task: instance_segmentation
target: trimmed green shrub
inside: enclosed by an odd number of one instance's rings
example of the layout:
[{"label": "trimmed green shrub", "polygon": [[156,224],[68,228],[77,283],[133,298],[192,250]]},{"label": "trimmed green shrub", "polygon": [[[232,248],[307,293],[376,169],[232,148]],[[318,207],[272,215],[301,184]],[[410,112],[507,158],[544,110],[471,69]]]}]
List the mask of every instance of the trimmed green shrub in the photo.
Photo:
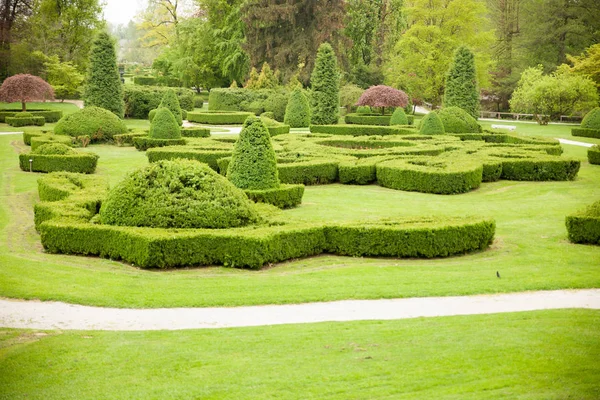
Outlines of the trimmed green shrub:
[{"label": "trimmed green shrub", "polygon": [[212,111],[210,112],[189,112],[187,115],[187,120],[191,122],[206,124],[221,125],[226,125],[243,124],[247,118],[255,114],[248,112],[228,112]]},{"label": "trimmed green shrub", "polygon": [[249,103],[255,100],[255,91],[241,88],[215,88],[210,91],[209,96],[209,111],[242,111],[241,107],[242,103]]},{"label": "trimmed green shrub", "polygon": [[260,117],[264,117],[272,119],[276,118],[275,117],[273,112],[262,112],[264,113],[260,114]]},{"label": "trimmed green shrub", "polygon": [[[7,124],[13,127],[34,126],[44,126],[46,121],[44,117],[40,116],[22,116],[17,113],[15,117],[6,117],[5,120]],[[28,113],[22,113],[25,114],[30,114]]]},{"label": "trimmed green shrub", "polygon": [[475,119],[467,112],[457,107],[450,107],[435,111],[442,121],[446,133],[478,133],[482,131],[481,128]]},{"label": "trimmed green shrub", "polygon": [[163,147],[170,146],[181,146],[187,144],[186,140],[182,138],[176,139],[158,139],[152,138],[145,136],[132,137],[132,142],[135,148],[140,151],[145,151],[151,148]]},{"label": "trimmed green shrub", "polygon": [[576,128],[572,128],[571,131],[572,136],[595,138],[600,139],[600,129],[592,129]]},{"label": "trimmed green shrub", "polygon": [[419,133],[425,135],[435,135],[446,134],[445,130],[444,125],[442,121],[436,112],[430,112],[422,119],[420,124]]},{"label": "trimmed green shrub", "polygon": [[268,96],[263,103],[265,112],[269,112],[273,113],[274,119],[280,122],[284,122],[285,115],[288,102],[290,97],[289,92],[285,91],[277,91]]},{"label": "trimmed green shrub", "polygon": [[122,119],[124,115],[123,87],[120,78],[117,66],[114,44],[109,35],[105,32],[101,32],[93,42],[90,54],[90,63],[84,95],[85,107],[93,106],[102,108],[108,110],[113,113],[118,117]]},{"label": "trimmed green shrub", "polygon": [[292,92],[286,107],[284,119],[284,123],[293,128],[297,128],[308,127],[310,124],[310,106],[307,98],[300,87],[296,87]]},{"label": "trimmed green shrub", "polygon": [[124,134],[114,135],[113,138],[115,142],[118,146],[133,146],[133,142],[134,138],[139,137],[147,136],[149,132],[140,131],[142,132],[132,132]]},{"label": "trimmed green shrub", "polygon": [[261,119],[256,117],[248,117],[236,143],[232,154],[232,158],[227,170],[227,177],[237,188],[256,190],[260,190],[277,188],[279,184],[275,155],[269,134]]},{"label": "trimmed green shrub", "polygon": [[280,164],[277,166],[280,183],[289,184],[302,184],[306,185],[325,184],[336,182],[338,175],[338,162],[326,160],[312,160],[308,161]]},{"label": "trimmed green shrub", "polygon": [[45,134],[47,135],[42,135],[31,137],[30,142],[32,152],[38,149],[37,148],[43,145],[53,143],[60,143],[68,146],[72,145],[72,138],[64,136]]},{"label": "trimmed green shrub", "polygon": [[[31,114],[35,117],[44,117],[46,123],[50,123],[57,122],[63,115],[63,111],[47,110],[28,109],[27,112]],[[16,114],[21,113],[21,109],[16,109],[6,110],[0,110],[0,123],[5,123],[5,117],[14,117]]]},{"label": "trimmed green shrub", "polygon": [[[372,110],[370,106],[358,106],[356,109],[356,113],[361,114],[372,114]],[[364,90],[363,91],[364,93]]]},{"label": "trimmed green shrub", "polygon": [[181,136],[184,137],[210,137],[210,129],[208,128],[204,128],[195,127],[191,128],[181,128]]},{"label": "trimmed green shrub", "polygon": [[444,99],[444,108],[457,107],[465,111],[476,120],[479,116],[479,111],[480,107],[479,98],[480,97],[477,82],[477,76],[474,55],[466,46],[461,46],[455,51],[453,61],[446,76]]},{"label": "trimmed green shrub", "polygon": [[169,109],[175,118],[179,126],[183,125],[182,124],[182,111],[179,102],[178,98],[173,89],[167,89],[162,98],[161,102],[158,107],[159,110],[162,107]]},{"label": "trimmed green shrub", "polygon": [[592,164],[600,165],[600,145],[596,145],[590,148],[589,147],[587,154],[589,163]]},{"label": "trimmed green shrub", "polygon": [[127,128],[126,124],[112,113],[102,108],[90,106],[80,110],[59,120],[54,129],[55,134],[60,135],[67,135],[73,137],[88,135],[92,141],[112,140],[113,136],[117,134],[122,134],[127,132]]},{"label": "trimmed green shrub", "polygon": [[363,125],[310,125],[310,133],[322,133],[336,135],[366,136],[377,135],[393,135],[412,134],[417,133],[411,128],[404,128],[396,126],[385,126]]},{"label": "trimmed green shrub", "polygon": [[97,165],[98,155],[91,153],[75,153],[63,155],[57,154],[45,154],[25,153],[19,154],[19,161],[21,170],[26,171],[30,171],[30,164],[29,160],[32,160],[31,167],[31,171],[36,172],[48,172],[63,171],[89,174],[94,173]]},{"label": "trimmed green shrub", "polygon": [[300,184],[293,185],[283,184],[276,188],[260,190],[244,190],[249,199],[258,203],[265,203],[270,204],[282,209],[295,207],[301,204],[305,186]]},{"label": "trimmed green shrub", "polygon": [[344,118],[346,124],[369,125],[387,126],[391,125],[390,121],[392,116],[388,115],[374,114],[361,113],[349,113]]},{"label": "trimmed green shrub", "polygon": [[133,79],[133,83],[137,85],[148,86],[157,86],[158,84],[158,80],[156,77],[150,76],[134,76]]},{"label": "trimmed green shrub", "polygon": [[376,166],[378,183],[382,186],[398,190],[415,191],[426,193],[445,194],[455,194],[464,193],[479,187],[482,181],[483,168],[480,162],[454,162],[446,160],[433,159],[413,160],[398,160],[383,161]]},{"label": "trimmed green shrub", "polygon": [[580,127],[584,129],[600,130],[600,107],[596,107],[588,112],[584,117],[581,123]]},{"label": "trimmed green shrub", "polygon": [[73,148],[65,144],[61,143],[47,143],[37,147],[36,149],[32,151],[33,154],[48,155],[59,155],[74,154],[77,152]]},{"label": "trimmed green shrub", "polygon": [[256,210],[244,193],[224,178],[205,165],[191,160],[159,161],[132,172],[111,191],[100,209],[100,218],[103,224],[127,226],[139,226],[169,228],[227,228],[243,226],[257,222],[259,218]]},{"label": "trimmed green shrub", "polygon": [[275,136],[283,134],[288,134],[290,130],[290,126],[281,123],[277,121],[267,117],[261,115],[260,119],[261,119],[268,131],[270,136]]},{"label": "trimmed green shrub", "polygon": [[405,112],[404,111],[401,107],[398,107],[393,113],[390,120],[389,124],[392,125],[408,125],[408,119]]},{"label": "trimmed green shrub", "polygon": [[539,156],[535,158],[508,158],[502,160],[502,179],[522,181],[559,181],[574,180],[580,168],[580,161],[573,159],[562,159],[549,156]]},{"label": "trimmed green shrub", "polygon": [[180,127],[172,112],[166,107],[157,108],[156,114],[151,124],[148,137],[152,139],[181,139]]},{"label": "trimmed green shrub", "polygon": [[574,243],[583,243],[600,245],[600,202],[599,200],[586,208],[566,217],[566,224],[569,240]]},{"label": "trimmed green shrub", "polygon": [[154,109],[158,108],[164,94],[168,90],[172,90],[176,93],[182,110],[194,111],[194,93],[191,89],[183,88],[153,87],[130,85],[125,85],[123,89],[124,90],[125,112],[125,116],[129,118],[145,119],[149,117],[149,112]]},{"label": "trimmed green shrub", "polygon": [[150,163],[154,163],[163,160],[185,159],[194,160],[208,164],[214,171],[220,171],[217,160],[232,156],[232,150],[219,150],[213,149],[211,150],[197,149],[189,147],[177,146],[170,147],[149,149],[146,154]]},{"label": "trimmed green shrub", "polygon": [[41,136],[48,135],[48,131],[41,131],[43,132],[37,131],[24,131],[23,134],[23,140],[24,144],[31,146],[31,140],[33,137],[37,137]]},{"label": "trimmed green shrub", "polygon": [[337,64],[337,60],[333,49],[329,43],[322,43],[319,47],[316,57],[314,68],[311,75],[311,85],[312,89],[311,104],[311,124],[317,124],[322,125],[338,123],[340,102],[339,95],[339,74]]}]

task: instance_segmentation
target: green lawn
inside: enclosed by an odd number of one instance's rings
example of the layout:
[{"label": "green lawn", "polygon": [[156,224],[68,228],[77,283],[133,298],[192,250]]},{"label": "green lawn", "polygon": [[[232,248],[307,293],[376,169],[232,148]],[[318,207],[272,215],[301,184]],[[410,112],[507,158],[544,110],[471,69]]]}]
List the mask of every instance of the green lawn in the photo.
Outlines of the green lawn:
[{"label": "green lawn", "polygon": [[541,399],[600,399],[600,335],[600,310],[555,310],[537,312],[388,321],[328,323],[211,330],[142,332],[47,332],[1,329],[0,334],[0,399],[78,399],[367,399]]},{"label": "green lawn", "polygon": [[[492,215],[497,223],[496,241],[489,250],[460,257],[430,260],[353,258],[328,255],[290,261],[259,271],[250,271],[211,267],[163,271],[141,270],[119,262],[98,258],[45,254],[40,246],[39,237],[33,228],[33,205],[37,199],[36,179],[39,175],[19,171],[17,164],[17,152],[25,149],[19,136],[0,136],[0,185],[2,196],[0,207],[0,296],[29,299],[58,300],[75,303],[120,307],[226,306],[258,304],[310,302],[355,298],[360,299],[475,294],[547,289],[600,287],[600,246],[573,245],[567,241],[564,220],[566,215],[600,198],[600,167],[583,162],[577,181],[569,182],[523,182],[503,181],[485,184],[479,189],[468,194],[445,196],[391,190],[376,186],[331,185],[307,187],[302,207],[284,212],[290,220],[326,220],[339,221],[400,216],[433,215]],[[110,184],[114,184],[130,169],[147,164],[145,154],[129,148],[100,145],[87,147],[101,156],[97,173],[110,177]],[[586,160],[586,149],[575,146],[564,146],[566,155]],[[502,279],[496,278],[496,271],[501,273]]]}]

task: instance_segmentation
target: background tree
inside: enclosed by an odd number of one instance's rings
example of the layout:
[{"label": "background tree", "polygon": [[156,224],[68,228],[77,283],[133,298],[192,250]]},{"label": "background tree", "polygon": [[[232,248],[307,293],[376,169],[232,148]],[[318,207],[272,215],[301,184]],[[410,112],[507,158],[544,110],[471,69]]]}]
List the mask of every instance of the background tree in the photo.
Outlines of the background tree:
[{"label": "background tree", "polygon": [[318,50],[313,71],[311,75],[312,94],[311,99],[311,124],[337,124],[339,116],[339,75],[336,57],[332,47],[327,43],[322,43]]},{"label": "background tree", "polygon": [[293,128],[308,127],[310,124],[310,106],[308,100],[300,87],[295,87],[292,92],[285,110],[284,123],[289,125]]},{"label": "background tree", "polygon": [[467,47],[461,46],[456,51],[454,55],[454,59],[446,77],[444,100],[444,107],[448,107],[455,106],[463,109],[476,119],[479,117],[479,89],[477,83],[477,76],[475,66],[474,55]]},{"label": "background tree", "polygon": [[56,97],[63,100],[69,97],[73,97],[77,95],[80,87],[83,83],[84,77],[71,62],[61,62],[58,56],[55,55],[51,57],[46,57],[44,64],[47,82],[53,87]]},{"label": "background tree", "polygon": [[114,43],[106,32],[101,32],[94,41],[90,57],[90,63],[84,95],[85,106],[97,106],[109,110],[119,117],[123,119],[124,111],[123,90],[122,85],[117,67]]},{"label": "background tree", "polygon": [[22,111],[26,112],[26,102],[31,101],[41,101],[54,98],[54,93],[52,87],[45,81],[39,77],[27,74],[19,74],[5,79],[0,88],[0,101],[9,102],[21,102],[22,106]]},{"label": "background tree", "polygon": [[571,71],[576,74],[587,76],[594,81],[598,89],[600,90],[600,43],[592,45],[588,48],[579,56],[573,56],[567,55],[568,61],[573,65]]},{"label": "background tree", "polygon": [[0,81],[4,80],[9,74],[9,68],[11,57],[11,45],[13,42],[13,27],[33,12],[33,6],[34,0],[2,0],[0,3]]},{"label": "background tree", "polygon": [[359,106],[379,107],[383,116],[386,107],[404,107],[408,105],[408,97],[406,93],[388,86],[378,85],[379,86],[374,86],[366,90],[360,97],[356,105]]}]

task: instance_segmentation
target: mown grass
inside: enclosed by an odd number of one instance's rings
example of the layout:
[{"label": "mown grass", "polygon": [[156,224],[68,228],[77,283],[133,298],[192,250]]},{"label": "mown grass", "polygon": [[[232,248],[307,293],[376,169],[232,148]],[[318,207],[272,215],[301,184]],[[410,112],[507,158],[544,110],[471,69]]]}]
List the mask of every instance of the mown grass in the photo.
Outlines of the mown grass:
[{"label": "mown grass", "polygon": [[554,310],[535,312],[406,320],[311,324],[193,331],[157,332],[48,332],[0,329],[0,399],[145,399],[463,399],[600,399],[600,335],[600,312],[588,310]]},{"label": "mown grass", "polygon": [[[389,190],[375,185],[366,186],[332,185],[307,187],[302,207],[284,212],[290,220],[326,220],[337,221],[402,216],[431,215],[483,215],[495,218],[497,225],[496,241],[489,250],[460,257],[430,260],[353,258],[328,255],[290,261],[257,272],[215,267],[162,271],[145,271],[116,261],[87,257],[45,254],[41,248],[38,235],[33,228],[33,204],[37,201],[36,174],[21,172],[17,165],[18,147],[23,145],[19,136],[1,136],[0,141],[0,160],[2,200],[0,207],[0,296],[29,299],[58,300],[75,303],[120,307],[226,306],[257,304],[310,302],[355,298],[386,298],[455,295],[549,289],[600,287],[600,247],[570,244],[567,240],[564,217],[600,198],[600,169],[583,161],[578,178],[572,182],[521,182],[503,181],[487,184],[468,194],[444,196]],[[113,185],[129,170],[147,164],[146,155],[133,149],[102,145],[87,147],[101,156],[97,173],[107,176]],[[565,155],[585,160],[586,148],[565,145]],[[502,278],[495,277],[498,270]]]}]

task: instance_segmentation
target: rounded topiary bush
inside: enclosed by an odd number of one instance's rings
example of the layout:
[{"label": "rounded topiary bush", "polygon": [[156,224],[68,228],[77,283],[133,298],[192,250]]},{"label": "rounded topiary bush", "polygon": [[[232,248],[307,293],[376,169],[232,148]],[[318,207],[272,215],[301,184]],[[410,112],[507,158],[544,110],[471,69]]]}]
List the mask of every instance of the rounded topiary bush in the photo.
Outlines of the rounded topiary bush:
[{"label": "rounded topiary bush", "polygon": [[236,141],[231,161],[228,166],[227,173],[228,179],[237,187],[243,189],[259,190],[275,188],[279,187],[279,181],[276,163],[276,156],[271,141],[270,136],[264,124],[260,118],[251,116],[246,119],[243,128],[237,141]]},{"label": "rounded topiary bush", "polygon": [[28,112],[17,112],[19,113],[15,113],[14,118],[30,118],[34,116],[32,113]]},{"label": "rounded topiary bush", "polygon": [[600,130],[600,107],[596,107],[586,114],[583,119],[581,123],[581,128],[588,129]]},{"label": "rounded topiary bush", "polygon": [[156,113],[151,123],[149,133],[149,137],[153,139],[181,139],[181,129],[173,113],[167,107],[162,107],[157,109]]},{"label": "rounded topiary bush", "polygon": [[98,107],[90,106],[62,118],[57,123],[54,129],[55,134],[75,137],[87,135],[93,140],[110,140],[114,135],[126,133],[127,129],[125,122],[120,119],[113,113],[105,109]]},{"label": "rounded topiary bush", "polygon": [[368,114],[372,113],[371,107],[367,106],[358,106],[356,109],[356,113],[361,114]]},{"label": "rounded topiary bush", "polygon": [[178,97],[173,89],[168,89],[164,94],[158,108],[164,107],[170,110],[177,122],[181,126],[182,124],[182,112],[179,101]]},{"label": "rounded topiary bush", "polygon": [[74,154],[77,152],[69,146],[61,143],[50,143],[41,145],[31,152],[35,154],[46,155],[63,155]]},{"label": "rounded topiary bush", "polygon": [[408,125],[408,119],[404,110],[403,108],[397,107],[395,111],[393,113],[390,119],[390,125]]},{"label": "rounded topiary bush", "polygon": [[257,222],[259,218],[256,208],[243,192],[222,176],[213,171],[208,165],[192,160],[159,161],[132,172],[110,191],[100,210],[100,219],[103,224],[129,226],[167,228],[228,228],[244,226]]},{"label": "rounded topiary bush", "polygon": [[445,129],[442,121],[436,112],[429,112],[421,121],[419,133],[425,135],[430,135],[445,134]]},{"label": "rounded topiary bush", "polygon": [[310,124],[310,105],[307,98],[299,87],[296,87],[291,93],[285,112],[284,123],[288,125],[292,128],[308,127]]},{"label": "rounded topiary bush", "polygon": [[465,111],[458,107],[449,107],[436,111],[442,122],[446,133],[476,133],[481,132],[481,128],[475,119]]}]

